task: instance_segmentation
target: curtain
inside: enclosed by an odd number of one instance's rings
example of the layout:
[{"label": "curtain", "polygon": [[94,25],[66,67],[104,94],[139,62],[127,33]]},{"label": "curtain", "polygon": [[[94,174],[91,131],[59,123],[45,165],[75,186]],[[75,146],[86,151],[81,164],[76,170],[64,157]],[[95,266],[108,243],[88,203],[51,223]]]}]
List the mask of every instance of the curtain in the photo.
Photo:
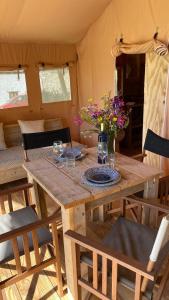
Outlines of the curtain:
[{"label": "curtain", "polygon": [[157,54],[157,55],[164,56],[168,54],[168,49],[167,45],[156,39],[152,39],[152,40],[142,43],[133,44],[129,44],[121,42],[120,42],[113,47],[111,53],[114,58],[122,54],[122,53],[129,54],[135,54],[153,52]]}]

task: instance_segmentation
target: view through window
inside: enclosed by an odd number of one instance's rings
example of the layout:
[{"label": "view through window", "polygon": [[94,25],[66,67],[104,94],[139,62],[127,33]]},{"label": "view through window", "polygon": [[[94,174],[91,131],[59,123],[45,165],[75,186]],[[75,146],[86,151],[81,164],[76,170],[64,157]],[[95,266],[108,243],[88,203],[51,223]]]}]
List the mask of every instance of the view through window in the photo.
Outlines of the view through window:
[{"label": "view through window", "polygon": [[64,101],[69,101],[71,100],[71,96],[70,79],[69,68],[67,67],[63,67],[65,68],[40,69],[39,73],[42,97],[42,102],[44,103],[48,103]]},{"label": "view through window", "polygon": [[25,74],[24,70],[17,70],[13,71],[0,71],[0,109],[4,109],[8,108],[19,107],[27,106],[28,104],[27,90],[26,83]]}]

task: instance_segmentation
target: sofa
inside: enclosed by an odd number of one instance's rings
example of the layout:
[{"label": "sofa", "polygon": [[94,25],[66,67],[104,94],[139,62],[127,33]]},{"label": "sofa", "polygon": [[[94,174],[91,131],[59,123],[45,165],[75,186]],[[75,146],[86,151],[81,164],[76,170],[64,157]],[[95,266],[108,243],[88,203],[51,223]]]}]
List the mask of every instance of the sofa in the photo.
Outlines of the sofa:
[{"label": "sofa", "polygon": [[[13,124],[11,125],[4,125],[4,134],[5,140],[7,147],[7,149],[0,151],[0,184],[2,184],[10,182],[21,179],[26,177],[26,173],[22,166],[22,165],[24,161],[24,155],[22,145],[22,136],[19,125],[17,124]],[[51,119],[45,120],[44,125],[46,131],[50,130],[54,130],[63,128],[65,124],[61,118],[57,118],[55,119]],[[40,149],[34,149],[29,151],[29,156],[31,160],[40,158],[41,157],[49,150],[46,148],[42,148]]]}]

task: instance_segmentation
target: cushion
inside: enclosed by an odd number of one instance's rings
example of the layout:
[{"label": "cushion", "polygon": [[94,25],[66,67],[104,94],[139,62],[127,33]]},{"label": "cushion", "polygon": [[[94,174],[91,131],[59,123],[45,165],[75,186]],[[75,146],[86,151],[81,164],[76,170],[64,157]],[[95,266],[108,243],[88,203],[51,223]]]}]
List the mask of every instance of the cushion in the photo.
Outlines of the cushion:
[{"label": "cushion", "polygon": [[[0,216],[0,233],[2,234],[29,224],[34,222],[38,220],[38,217],[35,212],[31,207],[25,207],[25,208]],[[4,263],[14,258],[13,252],[12,245],[10,240],[0,243],[0,263]],[[37,230],[39,246],[41,246],[48,243],[52,241],[52,236],[49,230],[45,228],[40,228]],[[21,236],[17,237],[20,255],[24,254],[22,238]],[[31,252],[33,249],[33,244],[32,237],[31,233],[28,233],[29,241],[29,248]]]},{"label": "cushion", "polygon": [[3,123],[0,123],[0,150],[5,150],[7,148],[5,142],[4,138]]},{"label": "cushion", "polygon": [[19,125],[22,133],[28,133],[43,132],[44,130],[44,120],[40,120],[28,121],[18,120]]},{"label": "cushion", "polygon": [[[151,228],[147,226],[133,222],[123,217],[119,217],[117,221],[113,224],[111,229],[102,241],[102,243],[105,247],[113,250],[118,253],[121,253],[136,260],[141,262],[142,264],[146,266],[149,260],[149,256],[151,252],[157,234],[157,230]],[[118,267],[118,280],[122,283],[129,288],[134,289],[135,281],[135,273],[123,267]],[[147,289],[145,294],[148,299],[151,299],[154,283],[149,281]],[[91,255],[87,253],[81,256],[81,260],[88,264],[88,265],[92,265],[92,260]],[[108,267],[108,273],[111,274],[112,267],[109,260]],[[100,271],[102,264],[101,257],[100,256],[98,261]]]}]

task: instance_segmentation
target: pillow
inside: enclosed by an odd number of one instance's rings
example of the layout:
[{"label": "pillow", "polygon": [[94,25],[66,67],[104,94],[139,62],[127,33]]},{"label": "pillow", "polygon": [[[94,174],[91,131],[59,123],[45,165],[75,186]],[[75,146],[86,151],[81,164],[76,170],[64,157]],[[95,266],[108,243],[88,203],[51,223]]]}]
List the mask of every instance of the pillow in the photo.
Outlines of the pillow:
[{"label": "pillow", "polygon": [[21,130],[21,133],[31,133],[40,132],[44,132],[44,120],[38,120],[30,121],[26,121],[18,120],[19,125]]},{"label": "pillow", "polygon": [[4,138],[3,123],[0,123],[0,150],[4,150],[7,149]]}]

